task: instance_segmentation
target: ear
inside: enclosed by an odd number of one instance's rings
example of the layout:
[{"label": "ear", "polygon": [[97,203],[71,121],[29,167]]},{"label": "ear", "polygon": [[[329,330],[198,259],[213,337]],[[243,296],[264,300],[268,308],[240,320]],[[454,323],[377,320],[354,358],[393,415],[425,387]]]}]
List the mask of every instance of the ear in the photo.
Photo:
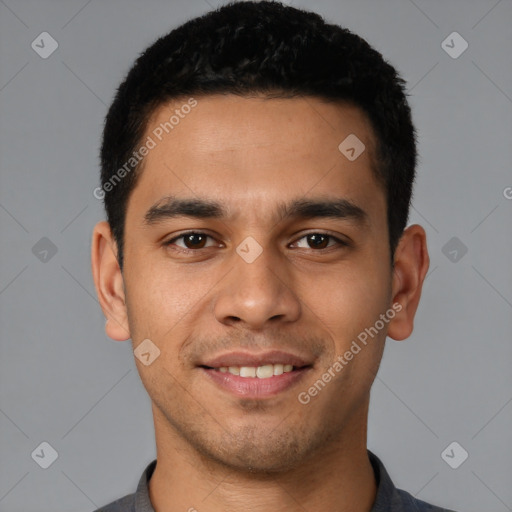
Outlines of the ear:
[{"label": "ear", "polygon": [[123,276],[117,260],[117,245],[112,235],[109,224],[105,221],[97,223],[93,231],[91,257],[92,272],[97,295],[102,309],[107,321],[105,328],[106,334],[115,341],[123,341],[131,338],[128,326]]},{"label": "ear", "polygon": [[429,258],[426,241],[426,233],[420,225],[411,225],[404,232],[395,251],[395,258],[392,282],[392,304],[399,303],[401,308],[389,323],[387,335],[396,340],[403,340],[410,336],[413,330],[414,318],[419,302],[423,283],[429,267]]}]

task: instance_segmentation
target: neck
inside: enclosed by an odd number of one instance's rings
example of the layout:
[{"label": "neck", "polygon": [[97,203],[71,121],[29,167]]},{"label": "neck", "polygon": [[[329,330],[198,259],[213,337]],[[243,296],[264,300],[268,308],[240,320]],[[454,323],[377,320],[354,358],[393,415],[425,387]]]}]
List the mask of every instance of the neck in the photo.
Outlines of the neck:
[{"label": "neck", "polygon": [[149,483],[150,499],[156,512],[194,511],[227,512],[246,510],[261,512],[274,509],[289,512],[309,510],[321,510],[325,512],[369,512],[374,502],[377,489],[374,473],[366,449],[366,412],[343,431],[343,436],[325,445],[321,452],[315,453],[302,464],[286,472],[269,474],[242,472],[233,468],[213,462],[200,454],[166,423],[158,410],[154,407],[157,454],[157,465]]}]

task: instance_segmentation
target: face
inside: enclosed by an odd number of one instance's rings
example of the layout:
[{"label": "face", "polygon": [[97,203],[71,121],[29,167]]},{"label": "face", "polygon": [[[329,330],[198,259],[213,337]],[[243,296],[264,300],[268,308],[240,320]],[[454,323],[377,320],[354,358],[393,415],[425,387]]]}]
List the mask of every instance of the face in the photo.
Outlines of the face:
[{"label": "face", "polygon": [[[210,96],[197,98],[197,105],[167,133],[160,128],[186,100],[161,107],[154,113],[146,133],[156,144],[145,157],[143,170],[129,200],[126,217],[123,289],[128,325],[134,348],[147,338],[161,353],[149,366],[135,359],[144,385],[153,403],[156,433],[168,432],[207,458],[234,468],[277,472],[296,466],[307,458],[321,455],[350,435],[365,431],[369,391],[381,358],[386,333],[396,321],[388,314],[395,295],[389,252],[385,193],[372,172],[374,140],[370,123],[356,106],[328,104],[313,98],[275,99]],[[366,146],[354,161],[337,148],[352,133]]]}]

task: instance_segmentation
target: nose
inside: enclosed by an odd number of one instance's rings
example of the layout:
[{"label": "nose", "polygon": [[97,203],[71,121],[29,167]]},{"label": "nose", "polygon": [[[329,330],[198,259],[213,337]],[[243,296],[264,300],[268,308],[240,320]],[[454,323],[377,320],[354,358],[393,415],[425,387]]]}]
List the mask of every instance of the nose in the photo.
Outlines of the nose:
[{"label": "nose", "polygon": [[218,322],[228,325],[242,324],[253,330],[260,330],[271,323],[275,326],[279,322],[293,322],[298,320],[301,314],[301,302],[294,291],[290,271],[285,262],[278,254],[271,254],[270,249],[265,249],[258,258],[250,263],[246,261],[237,254],[233,254],[234,265],[224,280],[220,283],[222,286],[214,299],[214,314]]}]

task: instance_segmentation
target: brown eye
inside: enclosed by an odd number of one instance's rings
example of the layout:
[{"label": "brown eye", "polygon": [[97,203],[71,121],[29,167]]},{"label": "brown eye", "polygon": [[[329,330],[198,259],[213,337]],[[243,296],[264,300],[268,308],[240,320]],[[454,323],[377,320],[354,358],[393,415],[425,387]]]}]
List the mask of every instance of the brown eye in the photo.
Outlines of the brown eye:
[{"label": "brown eye", "polygon": [[307,235],[307,240],[308,244],[311,248],[322,249],[327,247],[328,246],[329,238],[332,238],[327,235],[319,234],[310,234],[312,235]]},{"label": "brown eye", "polygon": [[215,245],[213,237],[204,233],[200,232],[187,232],[189,233],[184,233],[172,239],[165,243],[166,246],[175,246],[183,250],[197,250],[209,247]]},{"label": "brown eye", "polygon": [[340,246],[347,246],[348,244],[334,236],[327,233],[317,232],[319,233],[310,233],[305,235],[299,239],[293,244],[297,247],[303,249],[309,249],[320,250],[330,248],[337,245]]},{"label": "brown eye", "polygon": [[203,248],[206,242],[207,236],[199,233],[191,233],[183,236],[184,243],[187,248],[192,249]]}]

